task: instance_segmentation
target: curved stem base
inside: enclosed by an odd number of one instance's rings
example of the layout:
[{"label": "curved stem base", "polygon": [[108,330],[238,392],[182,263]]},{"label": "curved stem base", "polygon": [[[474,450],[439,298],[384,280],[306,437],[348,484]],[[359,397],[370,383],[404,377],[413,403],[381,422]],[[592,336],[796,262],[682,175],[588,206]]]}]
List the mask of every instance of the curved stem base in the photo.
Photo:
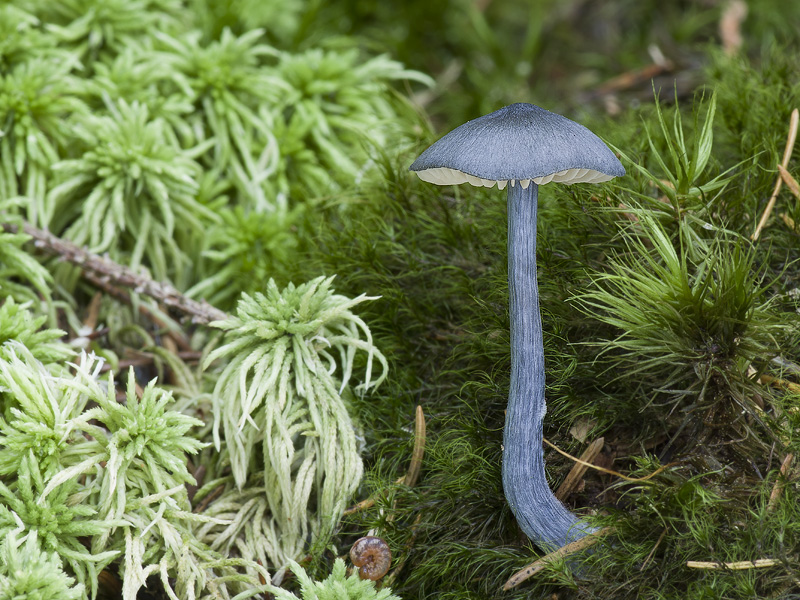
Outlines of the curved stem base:
[{"label": "curved stem base", "polygon": [[516,186],[508,188],[508,227],[509,293],[511,356],[511,383],[505,424],[502,472],[505,495],[520,527],[531,540],[544,549],[551,550],[576,540],[593,531],[591,527],[578,521],[553,494],[548,485],[545,474],[542,443],[543,421],[546,412],[544,355],[542,327],[539,309],[536,260],[536,225],[538,186],[532,181],[526,191],[518,182]]}]

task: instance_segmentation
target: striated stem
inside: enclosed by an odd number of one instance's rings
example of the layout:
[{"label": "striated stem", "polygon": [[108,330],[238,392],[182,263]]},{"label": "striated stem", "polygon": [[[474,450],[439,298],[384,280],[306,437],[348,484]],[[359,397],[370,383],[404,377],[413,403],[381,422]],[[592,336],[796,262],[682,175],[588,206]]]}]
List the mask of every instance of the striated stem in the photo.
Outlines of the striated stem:
[{"label": "striated stem", "polygon": [[544,416],[546,412],[544,355],[541,319],[539,309],[536,260],[536,225],[538,186],[532,181],[526,190],[517,182],[514,187],[508,186],[508,240],[511,365],[510,392],[505,424],[502,472],[505,495],[519,525],[528,537],[544,549],[552,550],[583,537],[593,529],[580,523],[555,497],[549,487],[545,475],[542,442]]}]

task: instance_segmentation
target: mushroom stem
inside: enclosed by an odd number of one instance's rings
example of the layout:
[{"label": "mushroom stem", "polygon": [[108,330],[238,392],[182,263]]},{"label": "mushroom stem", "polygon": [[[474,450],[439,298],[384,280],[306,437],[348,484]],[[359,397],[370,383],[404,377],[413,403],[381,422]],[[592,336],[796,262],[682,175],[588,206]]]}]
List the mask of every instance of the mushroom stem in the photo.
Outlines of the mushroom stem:
[{"label": "mushroom stem", "polygon": [[508,187],[508,265],[511,359],[511,374],[509,398],[505,421],[502,472],[505,495],[520,527],[528,537],[544,549],[553,550],[586,535],[594,530],[577,520],[555,497],[549,487],[545,475],[542,443],[544,418],[546,411],[543,337],[538,294],[536,256],[536,230],[538,185],[532,181],[526,190],[518,183]]}]

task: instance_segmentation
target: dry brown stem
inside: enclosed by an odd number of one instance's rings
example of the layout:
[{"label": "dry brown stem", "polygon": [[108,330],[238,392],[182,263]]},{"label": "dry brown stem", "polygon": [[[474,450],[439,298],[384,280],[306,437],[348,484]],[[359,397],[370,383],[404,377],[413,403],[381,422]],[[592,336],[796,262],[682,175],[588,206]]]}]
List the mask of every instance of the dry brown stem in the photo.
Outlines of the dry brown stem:
[{"label": "dry brown stem", "polygon": [[556,499],[562,500],[568,496],[576,487],[588,468],[587,464],[591,464],[602,449],[604,444],[604,438],[600,437],[588,446],[580,457],[580,461],[575,463],[567,476],[555,492]]},{"label": "dry brown stem", "polygon": [[783,165],[778,165],[778,170],[783,181],[794,196],[800,199],[800,185],[788,171]]},{"label": "dry brown stem", "polygon": [[[419,404],[416,409],[415,418],[415,441],[410,465],[407,474],[397,479],[395,483],[406,485],[410,487],[414,485],[418,479],[424,454],[424,450],[426,437],[426,425],[422,408]],[[350,515],[372,507],[375,503],[375,495],[373,495],[346,509],[342,515]]]},{"label": "dry brown stem", "polygon": [[625,90],[636,86],[644,82],[647,82],[657,76],[674,70],[674,64],[667,60],[660,62],[655,62],[644,67],[626,72],[616,76],[597,87],[594,93],[601,96]]},{"label": "dry brown stem", "polygon": [[643,571],[654,555],[657,549],[665,537],[668,531],[669,530],[665,527],[651,550],[648,555],[643,562],[639,569],[641,571]]},{"label": "dry brown stem", "polygon": [[136,305],[138,312],[156,325],[166,330],[166,335],[170,337],[183,351],[190,351],[191,347],[190,342],[182,332],[178,330],[176,324],[170,325],[169,319],[160,311],[155,307],[143,302],[134,303],[129,293],[123,289],[112,284],[108,278],[99,277],[97,274],[89,270],[83,270],[83,277],[95,287],[107,295],[115,299],[119,302],[132,306]]},{"label": "dry brown stem", "polygon": [[573,456],[562,450],[545,438],[543,438],[543,442],[564,456],[577,463],[583,465],[588,468],[594,469],[623,479],[627,481],[636,482],[646,481],[670,467],[678,464],[674,462],[669,463],[660,467],[647,476],[639,478],[632,478],[616,471],[595,465],[581,459]]},{"label": "dry brown stem", "polygon": [[750,561],[724,562],[704,561],[687,561],[687,567],[696,569],[719,570],[745,570],[757,568],[763,568],[779,566],[783,563],[777,559],[757,559]]},{"label": "dry brown stem", "polygon": [[[800,122],[800,112],[796,107],[791,114],[786,146],[780,166],[785,170],[788,166],[789,161],[795,144],[798,131],[798,125]],[[783,177],[779,172],[772,194],[758,223],[755,231],[751,238],[754,241],[758,239],[761,231],[765,225],[774,208],[779,193],[783,183]]]},{"label": "dry brown stem", "polygon": [[781,496],[786,483],[790,478],[790,471],[792,462],[794,457],[793,453],[788,453],[784,459],[781,465],[778,479],[776,481],[771,492],[767,508],[768,511],[773,511],[775,508]]},{"label": "dry brown stem", "polygon": [[585,536],[585,537],[570,543],[538,559],[523,569],[514,574],[503,586],[503,591],[507,591],[516,587],[531,577],[545,568],[551,563],[561,559],[569,555],[594,545],[602,537],[612,532],[613,527],[606,527]]},{"label": "dry brown stem", "polygon": [[736,54],[743,44],[743,40],[741,30],[741,26],[748,14],[748,4],[743,0],[732,0],[725,5],[719,23],[719,31],[724,52],[729,56]]},{"label": "dry brown stem", "polygon": [[409,468],[404,480],[405,485],[412,487],[416,484],[421,470],[422,460],[423,460],[426,440],[426,424],[424,414],[421,405],[416,406],[415,423],[415,439],[411,462]]},{"label": "dry brown stem", "polygon": [[192,513],[200,513],[204,512],[209,505],[223,494],[225,488],[225,484],[221,484],[210,493],[202,499],[202,501],[198,505],[193,508]]},{"label": "dry brown stem", "polygon": [[787,390],[796,393],[800,393],[800,384],[794,383],[765,374],[763,374],[758,378],[761,383],[773,385]]},{"label": "dry brown stem", "polygon": [[786,213],[782,213],[779,215],[789,229],[795,232],[798,232],[798,227],[794,220]]},{"label": "dry brown stem", "polygon": [[[168,283],[159,283],[105,257],[93,253],[69,241],[57,237],[49,232],[24,223],[21,230],[33,238],[35,247],[50,254],[57,255],[60,259],[71,263],[81,268],[85,276],[90,277],[95,281],[132,289],[137,293],[146,295],[155,299],[170,308],[191,316],[193,323],[203,324],[226,319],[228,315],[205,302],[199,302],[188,298]],[[16,225],[6,223],[1,225],[5,230],[15,232],[19,229]]]}]

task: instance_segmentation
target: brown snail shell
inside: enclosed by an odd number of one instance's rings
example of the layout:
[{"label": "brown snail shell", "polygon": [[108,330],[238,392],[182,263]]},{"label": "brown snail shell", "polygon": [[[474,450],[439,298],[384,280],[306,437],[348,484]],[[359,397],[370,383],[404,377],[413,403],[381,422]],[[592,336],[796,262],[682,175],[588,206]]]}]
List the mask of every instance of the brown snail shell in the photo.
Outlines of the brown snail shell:
[{"label": "brown snail shell", "polygon": [[387,543],[382,538],[371,536],[359,538],[353,545],[350,552],[350,557],[354,566],[358,568],[359,578],[376,581],[385,576],[389,569],[391,564],[391,551]]}]

